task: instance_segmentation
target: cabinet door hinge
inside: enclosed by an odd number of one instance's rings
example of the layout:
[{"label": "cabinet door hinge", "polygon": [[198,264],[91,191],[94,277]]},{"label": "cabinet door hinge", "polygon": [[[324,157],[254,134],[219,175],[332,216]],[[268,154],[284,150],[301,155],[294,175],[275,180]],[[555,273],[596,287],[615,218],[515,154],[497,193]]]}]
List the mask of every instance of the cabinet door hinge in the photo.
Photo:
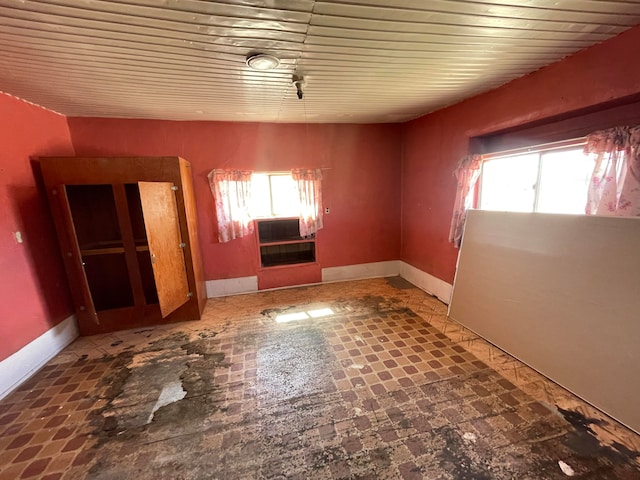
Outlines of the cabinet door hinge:
[{"label": "cabinet door hinge", "polygon": [[175,185],[171,187],[171,190],[176,191],[178,191],[178,186],[175,186]]},{"label": "cabinet door hinge", "polygon": [[186,243],[183,242],[179,244],[179,247],[184,249],[185,247],[186,249]]},{"label": "cabinet door hinge", "polygon": [[192,292],[188,292],[187,295],[187,297],[193,297],[193,293]]}]

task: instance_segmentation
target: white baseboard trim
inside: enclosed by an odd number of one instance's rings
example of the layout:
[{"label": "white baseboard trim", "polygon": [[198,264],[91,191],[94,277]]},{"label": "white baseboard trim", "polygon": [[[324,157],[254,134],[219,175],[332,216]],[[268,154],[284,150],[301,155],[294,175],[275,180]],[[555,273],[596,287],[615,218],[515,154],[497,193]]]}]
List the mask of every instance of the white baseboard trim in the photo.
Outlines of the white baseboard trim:
[{"label": "white baseboard trim", "polygon": [[399,261],[395,260],[393,261],[386,261],[335,267],[325,268],[322,269],[322,282],[325,283],[383,277],[399,275],[400,271]]},{"label": "white baseboard trim", "polygon": [[0,362],[0,400],[6,396],[31,376],[51,359],[65,348],[79,336],[75,315],[71,315],[66,319],[47,331],[12,355]]},{"label": "white baseboard trim", "polygon": [[430,294],[435,296],[443,302],[448,305],[450,302],[453,286],[452,285],[417,268],[405,262],[400,261],[400,276],[404,278],[419,288]]},{"label": "white baseboard trim", "polygon": [[[322,283],[326,283],[353,280],[391,276],[395,276],[400,274],[400,261],[384,261],[353,265],[326,268],[322,269]],[[240,277],[227,279],[207,280],[206,285],[207,297],[212,298],[240,294],[258,292],[258,283],[257,276],[251,276],[249,277]],[[302,284],[263,290],[260,291],[275,290],[311,285],[313,284]]]},{"label": "white baseboard trim", "polygon": [[240,294],[256,292],[258,291],[258,276],[251,276],[249,277],[240,277],[227,279],[209,280],[206,281],[207,298],[212,298]]},{"label": "white baseboard trim", "polygon": [[[322,268],[322,283],[326,283],[384,277],[400,275],[414,285],[430,294],[435,296],[445,303],[449,304],[452,291],[452,285],[429,274],[403,261],[395,260],[326,268]],[[211,298],[255,292],[258,292],[258,281],[257,276],[250,276],[206,281],[207,298]],[[279,288],[293,288],[300,285]]]}]

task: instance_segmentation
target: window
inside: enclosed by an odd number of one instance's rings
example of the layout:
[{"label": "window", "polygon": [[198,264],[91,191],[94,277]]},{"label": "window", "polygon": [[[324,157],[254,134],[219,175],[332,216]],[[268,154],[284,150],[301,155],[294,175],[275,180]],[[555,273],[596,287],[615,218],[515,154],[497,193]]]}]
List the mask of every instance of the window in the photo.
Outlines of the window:
[{"label": "window", "polygon": [[299,201],[296,189],[296,185],[290,173],[261,173],[252,175],[251,184],[251,213],[253,218],[288,217],[296,217],[300,214]]},{"label": "window", "polygon": [[485,210],[577,214],[584,214],[589,182],[594,166],[593,158],[583,153],[583,145],[574,144],[569,147],[539,150],[507,155],[496,155],[485,157],[480,177],[478,207]]},{"label": "window", "polygon": [[292,169],[290,173],[271,172],[256,174],[246,170],[214,169],[208,175],[210,188],[214,198],[218,228],[218,239],[222,243],[251,234],[254,230],[254,219],[295,218],[299,220],[299,232],[302,237],[310,237],[323,227],[321,183],[322,177],[321,169]]}]

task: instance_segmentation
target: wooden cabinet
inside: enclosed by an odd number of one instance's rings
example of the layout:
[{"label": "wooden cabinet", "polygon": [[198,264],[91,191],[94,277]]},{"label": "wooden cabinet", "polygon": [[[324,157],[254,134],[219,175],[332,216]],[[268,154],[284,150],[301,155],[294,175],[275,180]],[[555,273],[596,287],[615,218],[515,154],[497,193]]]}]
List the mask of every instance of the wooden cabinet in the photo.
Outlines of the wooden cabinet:
[{"label": "wooden cabinet", "polygon": [[206,294],[197,228],[196,210],[190,164],[180,157],[126,157],[108,158],[50,157],[39,160],[74,301],[81,334],[87,335],[169,322],[200,319],[206,300]]}]

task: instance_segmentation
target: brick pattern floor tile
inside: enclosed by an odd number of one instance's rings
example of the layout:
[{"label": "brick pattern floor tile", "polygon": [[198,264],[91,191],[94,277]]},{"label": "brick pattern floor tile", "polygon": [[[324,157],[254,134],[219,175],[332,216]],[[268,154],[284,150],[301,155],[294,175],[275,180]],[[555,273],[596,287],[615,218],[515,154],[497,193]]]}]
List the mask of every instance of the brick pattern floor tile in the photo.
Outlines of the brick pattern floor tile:
[{"label": "brick pattern floor tile", "polygon": [[[136,369],[188,355],[180,379],[191,386],[183,401],[164,407],[169,409],[208,396],[194,420],[188,411],[171,411],[181,422],[171,428],[190,427],[188,438],[197,438],[198,449],[192,478],[208,478],[214,472],[229,478],[440,478],[477,478],[478,459],[498,458],[511,460],[513,470],[493,470],[494,478],[508,478],[514,472],[527,472],[531,444],[557,445],[558,453],[578,462],[558,439],[575,431],[558,413],[558,408],[572,410],[593,421],[590,427],[602,445],[624,445],[628,451],[640,451],[639,437],[446,317],[446,305],[416,288],[398,288],[383,278],[267,292],[208,300],[203,320],[80,338],[0,403],[0,479],[40,478],[44,479],[91,478],[91,469],[99,460],[104,468],[130,468],[136,478],[179,478],[179,452],[189,457],[179,433],[156,429],[149,419],[154,399],[145,415],[123,419],[138,397],[118,395],[116,378],[124,372],[133,383]],[[125,441],[118,443],[112,439],[134,431],[151,444],[163,444],[176,455],[162,464],[153,449],[135,449]],[[306,324],[276,323],[278,313],[304,312],[330,307],[333,315],[305,320]],[[548,478],[563,478],[557,464],[538,465]],[[599,478],[623,478],[629,469],[610,472],[597,465]],[[305,358],[313,373],[295,368],[299,358]]]}]

